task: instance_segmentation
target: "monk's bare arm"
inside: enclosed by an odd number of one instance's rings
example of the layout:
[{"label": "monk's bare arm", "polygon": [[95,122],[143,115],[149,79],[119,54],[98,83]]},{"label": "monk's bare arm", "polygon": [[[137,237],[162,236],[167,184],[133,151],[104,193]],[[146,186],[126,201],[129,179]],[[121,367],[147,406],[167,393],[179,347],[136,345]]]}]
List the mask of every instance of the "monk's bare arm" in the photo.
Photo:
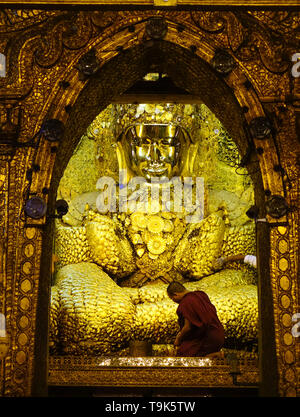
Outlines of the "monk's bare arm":
[{"label": "monk's bare arm", "polygon": [[175,346],[179,346],[187,333],[191,330],[191,324],[188,319],[185,318],[184,325],[180,331],[177,335],[174,344]]}]

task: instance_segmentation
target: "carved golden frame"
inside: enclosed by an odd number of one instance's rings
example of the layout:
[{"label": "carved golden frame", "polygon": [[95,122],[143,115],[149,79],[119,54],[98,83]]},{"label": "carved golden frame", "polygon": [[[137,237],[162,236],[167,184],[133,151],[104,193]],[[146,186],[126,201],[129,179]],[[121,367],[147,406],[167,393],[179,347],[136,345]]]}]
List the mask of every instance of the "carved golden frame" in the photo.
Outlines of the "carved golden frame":
[{"label": "carved golden frame", "polygon": [[[7,329],[10,336],[10,350],[1,365],[1,394],[6,395],[32,395],[34,377],[40,364],[35,345],[42,343],[36,327],[42,310],[41,299],[49,299],[49,288],[50,254],[42,248],[48,238],[43,230],[45,219],[40,221],[26,220],[20,215],[24,202],[21,197],[28,186],[27,170],[32,167],[32,163],[47,168],[32,172],[29,192],[42,196],[52,209],[55,195],[42,193],[46,189],[56,190],[61,173],[81,134],[93,117],[93,113],[79,116],[84,98],[84,91],[89,88],[89,82],[81,80],[75,65],[86,52],[94,47],[104,73],[106,64],[115,58],[122,64],[122,47],[138,51],[147,41],[152,42],[145,34],[145,26],[152,16],[165,18],[169,28],[163,42],[190,53],[192,45],[194,54],[208,66],[217,49],[230,47],[236,51],[242,24],[229,12],[217,12],[211,16],[208,12],[175,12],[159,10],[132,12],[109,12],[103,17],[101,13],[79,12],[76,22],[78,31],[74,37],[63,38],[63,32],[69,29],[70,22],[64,12],[51,11],[44,22],[40,16],[35,18],[41,26],[49,28],[44,38],[34,30],[23,29],[27,36],[14,45],[20,49],[8,52],[9,65],[16,63],[17,72],[11,71],[7,80],[1,80],[0,91],[5,100],[1,108],[4,113],[9,105],[20,106],[23,110],[22,128],[19,137],[19,142],[24,142],[36,134],[45,118],[58,118],[66,124],[66,135],[62,144],[42,141],[37,149],[23,147],[17,148],[14,157],[8,151],[0,156],[1,226],[5,232],[1,239],[2,260],[1,267],[3,292],[1,298],[1,308],[7,318]],[[235,68],[223,79],[224,91],[228,96],[229,103],[235,102],[234,108],[246,109],[245,118],[247,124],[257,117],[273,113],[280,122],[276,142],[272,136],[267,140],[253,139],[256,149],[263,149],[257,154],[264,191],[284,197],[290,206],[299,200],[299,171],[296,158],[298,145],[295,126],[297,114],[292,102],[287,102],[286,97],[290,92],[290,78],[287,70],[280,71],[272,54],[272,40],[261,35],[263,46],[260,52],[262,60],[266,64],[265,45],[269,45],[269,61],[267,66],[235,57]],[[294,396],[299,394],[299,343],[291,336],[292,316],[299,311],[299,284],[297,280],[299,252],[299,211],[295,210],[278,220],[268,216],[269,228],[270,260],[260,259],[260,280],[266,272],[273,307],[271,319],[274,323],[274,332],[266,335],[275,346],[279,396]],[[107,86],[97,93],[90,88],[91,97],[100,105],[93,112],[98,112],[108,104],[114,95],[125,90],[138,76],[137,63],[141,61],[139,56],[127,71],[128,78],[126,82],[108,75]],[[282,173],[273,168],[280,162],[293,185],[287,191]],[[192,84],[197,74],[187,62],[188,81]],[[70,148],[64,155],[53,151],[54,146]],[[167,383],[169,370],[159,372],[159,377]],[[217,29],[224,25],[221,30],[204,30],[207,23]],[[62,81],[67,82],[71,88],[62,89]],[[59,370],[54,366],[53,372],[59,380]],[[77,115],[83,126],[74,125]],[[295,83],[294,98],[300,100]],[[186,28],[182,33],[177,30],[180,24]],[[71,115],[66,111],[67,107],[75,109]],[[135,32],[128,31],[128,26],[135,26]],[[65,369],[65,378],[73,374]],[[265,294],[258,294],[263,302]],[[194,94],[198,88],[191,86]],[[175,54],[174,63],[180,57]],[[41,255],[46,256],[41,262]]]},{"label": "carved golden frame", "polygon": [[[167,8],[176,6],[183,7],[191,7],[196,8],[206,6],[214,7],[218,6],[233,7],[241,6],[252,7],[280,7],[299,6],[298,0],[278,0],[274,2],[271,0],[233,0],[229,1],[225,0],[216,0],[212,1],[206,0],[131,0],[120,0],[117,2],[113,0],[38,0],[28,0],[22,3],[22,5],[32,5],[36,6],[47,5],[52,5],[63,6],[67,5],[90,6],[103,6],[110,7],[119,6],[128,7],[137,6],[154,7],[152,6]],[[16,0],[7,0],[5,1],[1,1],[0,4],[11,5],[18,5],[21,3]]]}]

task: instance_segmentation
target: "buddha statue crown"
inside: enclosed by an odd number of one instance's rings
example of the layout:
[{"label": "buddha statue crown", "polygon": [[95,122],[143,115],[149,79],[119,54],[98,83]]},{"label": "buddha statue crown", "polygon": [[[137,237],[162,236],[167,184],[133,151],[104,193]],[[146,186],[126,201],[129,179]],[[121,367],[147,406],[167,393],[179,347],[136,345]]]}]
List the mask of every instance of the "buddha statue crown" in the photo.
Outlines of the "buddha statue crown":
[{"label": "buddha statue crown", "polygon": [[192,133],[200,126],[199,116],[199,110],[197,105],[186,104],[164,103],[157,104],[151,103],[147,103],[145,104],[124,104],[117,105],[117,109],[119,117],[118,131],[119,135],[127,127],[131,125],[152,124],[176,126],[179,126],[187,130],[190,134],[192,142],[196,136]]}]

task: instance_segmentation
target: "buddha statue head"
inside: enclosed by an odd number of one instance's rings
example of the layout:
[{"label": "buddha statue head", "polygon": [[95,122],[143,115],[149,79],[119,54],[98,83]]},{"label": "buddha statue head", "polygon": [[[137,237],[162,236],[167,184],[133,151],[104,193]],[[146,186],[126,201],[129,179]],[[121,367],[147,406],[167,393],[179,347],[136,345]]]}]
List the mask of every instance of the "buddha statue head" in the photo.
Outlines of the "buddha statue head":
[{"label": "buddha statue head", "polygon": [[163,178],[170,179],[175,176],[187,175],[187,165],[190,159],[189,154],[192,145],[192,141],[188,132],[182,126],[167,124],[145,123],[132,125],[126,128],[120,136],[118,143],[118,152],[119,168],[129,170],[129,177],[136,176],[143,177],[149,182],[154,178],[159,179]]}]

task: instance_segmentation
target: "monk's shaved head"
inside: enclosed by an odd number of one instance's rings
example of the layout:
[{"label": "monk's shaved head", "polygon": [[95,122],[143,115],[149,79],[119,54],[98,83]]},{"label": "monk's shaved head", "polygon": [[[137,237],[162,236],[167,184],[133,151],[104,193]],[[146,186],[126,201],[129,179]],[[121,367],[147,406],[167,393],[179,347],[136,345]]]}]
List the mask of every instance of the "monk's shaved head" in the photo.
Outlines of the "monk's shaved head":
[{"label": "monk's shaved head", "polygon": [[186,287],[184,287],[184,285],[179,282],[175,281],[174,281],[170,283],[167,288],[167,293],[170,295],[174,295],[176,293],[180,293],[186,291]]}]

